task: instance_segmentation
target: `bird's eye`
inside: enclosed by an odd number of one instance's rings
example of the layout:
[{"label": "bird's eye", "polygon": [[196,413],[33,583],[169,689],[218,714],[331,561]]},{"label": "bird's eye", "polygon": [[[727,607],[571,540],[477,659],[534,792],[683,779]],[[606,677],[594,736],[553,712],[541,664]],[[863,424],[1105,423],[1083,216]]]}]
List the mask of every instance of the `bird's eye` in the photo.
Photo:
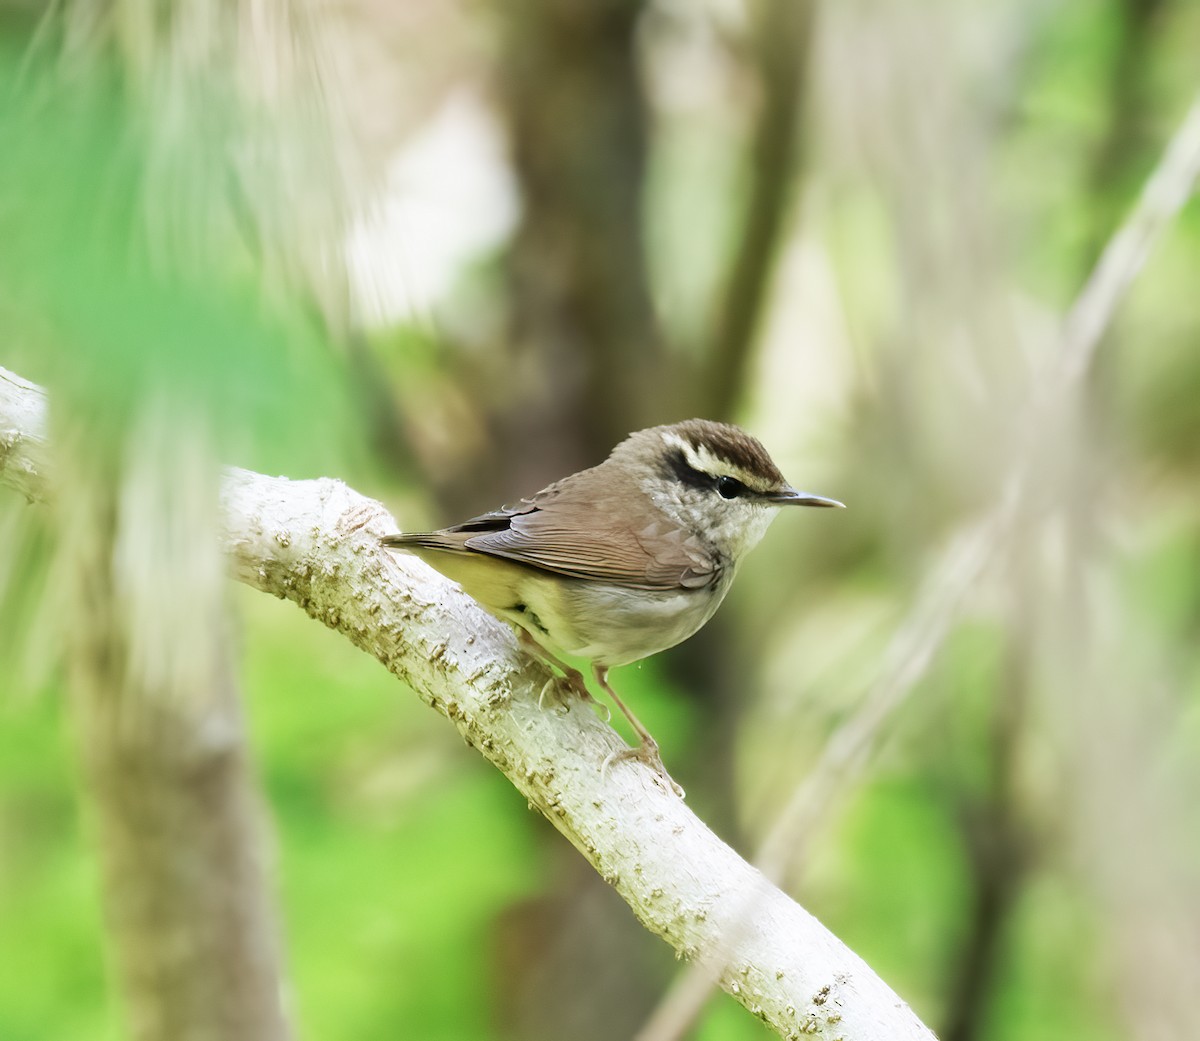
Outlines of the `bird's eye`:
[{"label": "bird's eye", "polygon": [[742,483],[734,478],[727,476],[722,476],[717,479],[716,487],[719,494],[727,500],[735,498],[742,494],[746,489]]}]

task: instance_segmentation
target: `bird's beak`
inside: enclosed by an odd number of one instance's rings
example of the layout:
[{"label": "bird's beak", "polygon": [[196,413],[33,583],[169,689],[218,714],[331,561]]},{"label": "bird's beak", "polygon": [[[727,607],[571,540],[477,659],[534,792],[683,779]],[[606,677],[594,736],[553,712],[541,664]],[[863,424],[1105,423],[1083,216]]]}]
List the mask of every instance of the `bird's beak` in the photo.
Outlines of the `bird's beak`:
[{"label": "bird's beak", "polygon": [[834,499],[820,496],[797,490],[787,485],[775,492],[769,493],[764,498],[769,502],[780,505],[791,505],[833,508],[844,508],[844,504]]}]

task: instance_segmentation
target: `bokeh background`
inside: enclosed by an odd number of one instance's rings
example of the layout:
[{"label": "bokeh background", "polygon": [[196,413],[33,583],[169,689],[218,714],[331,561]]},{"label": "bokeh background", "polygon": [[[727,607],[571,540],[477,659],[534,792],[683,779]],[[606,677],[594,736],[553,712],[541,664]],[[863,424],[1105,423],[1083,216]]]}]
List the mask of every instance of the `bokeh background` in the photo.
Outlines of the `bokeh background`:
[{"label": "bokeh background", "polygon": [[[858,951],[946,1041],[1182,1039],[1200,1035],[1200,337],[1200,208],[1194,200],[1164,226],[1132,291],[1073,375],[1060,377],[1076,298],[1200,90],[1200,6],[1188,0],[838,0],[236,1],[210,5],[127,0],[0,3],[0,362],[49,389],[60,464],[52,509],[0,489],[0,1029],[4,1041],[128,1036],[107,949],[95,811],[77,704],[79,637],[104,613],[86,594],[87,561],[136,558],[132,647],[185,646],[163,669],[193,682],[214,644],[194,602],[219,605],[221,644],[246,721],[293,1020],[300,1038],[605,1039],[635,1037],[683,968],[513,789],[375,662],[289,605],[217,581],[206,553],[218,463],[301,477],[333,475],[388,503],[407,529],[458,521],[598,460],[629,430],[697,415],[739,422],[760,436],[793,483],[849,505],[779,519],[710,627],[686,645],[615,675],[700,815]],[[682,1036],[728,1040],[769,1036],[740,1006],[716,994]]]}]

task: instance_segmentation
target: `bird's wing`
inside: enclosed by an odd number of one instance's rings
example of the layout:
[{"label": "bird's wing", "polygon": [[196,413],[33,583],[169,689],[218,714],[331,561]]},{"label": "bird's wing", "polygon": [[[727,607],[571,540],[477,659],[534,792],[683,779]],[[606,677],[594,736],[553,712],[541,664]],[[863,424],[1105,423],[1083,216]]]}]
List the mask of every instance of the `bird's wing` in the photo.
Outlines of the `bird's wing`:
[{"label": "bird's wing", "polygon": [[608,510],[606,501],[595,493],[595,484],[577,473],[566,487],[562,481],[515,505],[481,515],[459,525],[429,534],[392,536],[384,540],[386,545],[486,554],[566,576],[649,590],[700,589],[712,583],[720,572],[720,561],[693,535],[688,534],[647,504],[647,510],[630,515],[626,509],[619,517]]}]

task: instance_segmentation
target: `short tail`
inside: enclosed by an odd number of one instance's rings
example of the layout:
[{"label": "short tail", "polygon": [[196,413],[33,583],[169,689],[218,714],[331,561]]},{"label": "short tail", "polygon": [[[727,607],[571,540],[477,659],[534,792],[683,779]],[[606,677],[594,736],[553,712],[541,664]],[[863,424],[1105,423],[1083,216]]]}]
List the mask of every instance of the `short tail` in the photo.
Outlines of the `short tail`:
[{"label": "short tail", "polygon": [[445,549],[444,539],[437,533],[423,532],[425,533],[397,533],[381,537],[380,544],[387,548],[406,550],[417,548],[424,548]]},{"label": "short tail", "polygon": [[420,535],[397,533],[381,537],[380,541],[383,546],[390,548],[406,548],[414,544],[415,540],[419,539]]}]

